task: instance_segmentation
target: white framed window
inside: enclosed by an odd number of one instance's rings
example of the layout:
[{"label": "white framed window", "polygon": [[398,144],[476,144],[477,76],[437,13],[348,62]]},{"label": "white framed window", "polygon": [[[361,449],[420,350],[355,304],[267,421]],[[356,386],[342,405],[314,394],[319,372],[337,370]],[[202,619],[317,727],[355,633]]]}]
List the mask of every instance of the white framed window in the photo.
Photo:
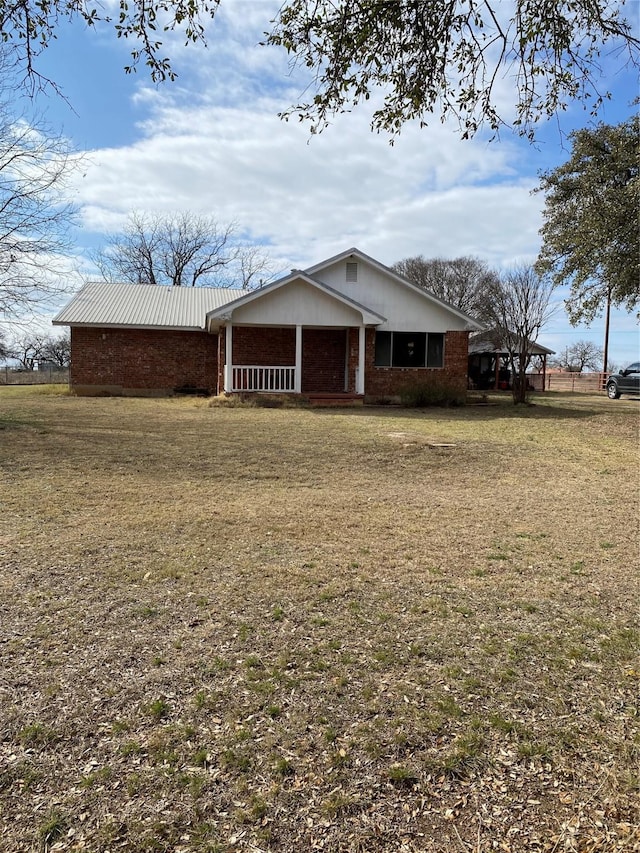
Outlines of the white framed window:
[{"label": "white framed window", "polygon": [[358,262],[346,262],[346,282],[357,282],[358,278]]}]

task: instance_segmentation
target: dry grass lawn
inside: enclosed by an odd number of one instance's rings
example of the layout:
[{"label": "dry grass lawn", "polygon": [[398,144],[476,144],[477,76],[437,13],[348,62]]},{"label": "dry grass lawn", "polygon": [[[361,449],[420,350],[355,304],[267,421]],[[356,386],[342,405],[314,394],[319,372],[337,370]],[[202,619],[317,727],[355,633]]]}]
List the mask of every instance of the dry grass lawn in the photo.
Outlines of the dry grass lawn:
[{"label": "dry grass lawn", "polygon": [[212,408],[206,400],[81,399],[45,389],[0,388],[0,849],[7,851],[171,851],[177,853],[228,851],[439,851],[549,851],[638,851],[639,684],[638,641],[638,402],[551,396],[522,411],[507,403],[450,410]]}]

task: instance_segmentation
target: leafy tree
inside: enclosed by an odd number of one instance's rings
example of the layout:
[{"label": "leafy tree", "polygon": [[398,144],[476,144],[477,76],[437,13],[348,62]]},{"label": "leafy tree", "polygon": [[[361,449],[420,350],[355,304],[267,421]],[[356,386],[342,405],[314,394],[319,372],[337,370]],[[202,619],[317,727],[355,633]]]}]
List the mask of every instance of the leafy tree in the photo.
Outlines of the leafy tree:
[{"label": "leafy tree", "polygon": [[[484,122],[496,131],[504,122],[497,105],[496,88],[506,76],[514,82],[514,126],[531,138],[537,121],[560,110],[578,98],[595,112],[606,93],[599,94],[599,55],[615,46],[621,67],[627,60],[637,64],[639,42],[623,15],[624,0],[514,0],[508,3],[494,0],[284,0],[264,41],[285,47],[295,63],[306,66],[314,76],[317,91],[310,100],[287,111],[311,122],[314,130],[322,130],[336,113],[344,112],[380,91],[385,101],[373,114],[372,127],[396,134],[407,120],[417,119],[424,124],[432,114],[458,117],[464,137],[473,135]],[[163,33],[180,32],[187,43],[206,43],[207,22],[213,18],[221,0],[120,0],[113,6],[82,0],[22,0],[16,3],[0,2],[0,38],[15,51],[16,63],[32,86],[50,83],[39,76],[36,60],[66,21],[79,18],[91,27],[110,22],[117,37],[131,39],[134,44],[129,72],[143,61],[155,82],[176,77],[169,58],[164,54]]]},{"label": "leafy tree", "polygon": [[441,258],[427,259],[420,255],[402,260],[393,265],[393,269],[417,285],[464,312],[480,319],[486,312],[486,294],[498,283],[498,276],[481,260],[467,256],[449,260]]},{"label": "leafy tree", "polygon": [[36,59],[55,37],[62,25],[75,19],[83,20],[89,27],[96,27],[102,23],[111,24],[117,38],[131,39],[136,45],[131,52],[131,64],[124,68],[129,74],[142,60],[149,69],[152,79],[156,82],[176,78],[169,59],[162,55],[163,42],[158,33],[181,31],[187,43],[205,43],[205,20],[214,16],[221,0],[120,0],[114,5],[82,0],[20,0],[20,2],[0,2],[0,36],[5,43],[13,48],[15,61],[24,74],[27,82],[38,87],[51,82],[41,77],[36,68]]},{"label": "leafy tree", "polygon": [[[7,100],[3,100],[0,91],[0,317],[5,319],[23,315],[52,294],[60,292],[60,285],[54,274],[56,261],[68,251],[67,229],[73,214],[73,208],[65,197],[66,181],[73,166],[73,155],[65,138],[48,133],[48,128],[40,121],[13,115]],[[0,82],[6,67],[0,54]]]},{"label": "leafy tree", "polygon": [[576,342],[571,346],[566,348],[564,353],[556,356],[550,363],[554,366],[559,367],[564,370],[581,373],[587,368],[596,371],[602,369],[603,359],[603,350],[591,341],[585,340],[581,340]]},{"label": "leafy tree", "polygon": [[571,287],[570,297],[565,303],[571,323],[590,322],[610,304],[623,306],[630,311],[638,306],[640,299],[640,242],[638,238],[638,214],[640,199],[640,151],[637,144],[640,134],[640,117],[636,115],[617,126],[600,124],[593,129],[582,129],[571,134],[571,156],[567,162],[541,176],[540,190],[545,193],[544,223],[541,232],[543,246],[536,266],[539,271],[550,275],[556,284],[568,283]]},{"label": "leafy tree", "polygon": [[537,340],[540,331],[552,314],[550,303],[553,286],[549,280],[538,275],[532,266],[520,266],[508,271],[491,290],[488,312],[485,319],[491,324],[493,341],[496,347],[507,351],[512,375],[512,389],[514,403],[525,403],[528,397],[528,385],[526,373],[532,358],[532,346]]},{"label": "leafy tree", "polygon": [[94,259],[106,280],[178,286],[203,286],[239,284],[245,289],[250,289],[259,273],[266,274],[270,268],[269,257],[257,247],[241,247],[234,241],[235,226],[231,225],[220,228],[213,217],[203,217],[187,212],[166,215],[131,214],[123,232],[111,238],[106,246]]},{"label": "leafy tree", "polygon": [[536,121],[555,114],[577,99],[596,112],[601,104],[599,55],[612,44],[619,49],[618,59],[638,64],[640,42],[622,13],[625,0],[583,0],[538,2],[522,0],[507,3],[496,0],[340,0],[290,0],[283,4],[268,42],[285,47],[297,62],[315,71],[316,92],[312,98],[286,112],[311,122],[314,130],[322,130],[336,113],[346,112],[378,91],[383,94],[383,105],[373,112],[372,129],[397,133],[406,121],[418,119],[423,125],[432,114],[459,119],[463,137],[470,137],[485,123],[496,132],[505,121],[497,104],[497,89],[507,75],[515,87],[515,116],[512,123],[523,135],[533,138]]}]

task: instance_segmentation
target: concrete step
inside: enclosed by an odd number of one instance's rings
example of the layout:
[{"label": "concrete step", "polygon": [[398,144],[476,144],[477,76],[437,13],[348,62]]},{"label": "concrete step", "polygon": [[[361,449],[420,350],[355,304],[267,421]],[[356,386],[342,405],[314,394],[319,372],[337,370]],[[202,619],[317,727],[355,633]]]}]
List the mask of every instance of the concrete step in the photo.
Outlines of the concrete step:
[{"label": "concrete step", "polygon": [[316,407],[354,407],[363,405],[364,399],[362,395],[348,393],[315,392],[303,395],[308,399],[310,405]]}]

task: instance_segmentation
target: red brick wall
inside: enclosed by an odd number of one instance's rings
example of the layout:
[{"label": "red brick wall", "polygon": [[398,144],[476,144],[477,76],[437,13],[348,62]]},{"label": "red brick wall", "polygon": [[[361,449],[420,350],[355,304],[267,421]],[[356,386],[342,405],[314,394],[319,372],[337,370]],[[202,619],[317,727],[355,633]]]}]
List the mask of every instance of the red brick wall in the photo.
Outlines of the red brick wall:
[{"label": "red brick wall", "polygon": [[218,334],[217,352],[218,362],[217,393],[222,394],[224,390],[224,368],[226,361],[226,331],[224,327],[221,327]]},{"label": "red brick wall", "polygon": [[359,351],[359,329],[351,327],[348,331],[348,384],[347,391],[354,394],[356,390],[356,372],[358,367]]},{"label": "red brick wall", "polygon": [[187,385],[215,393],[217,382],[217,337],[203,332],[195,332],[160,330],[136,330],[74,327],[71,331],[71,385],[79,391],[87,393],[102,391],[113,393],[131,392],[150,393],[155,392],[166,393]]},{"label": "red brick wall", "polygon": [[397,396],[403,390],[414,386],[431,384],[435,387],[445,386],[460,395],[466,394],[467,386],[468,354],[468,331],[450,331],[445,334],[444,349],[444,368],[396,368],[375,366],[375,329],[366,329],[366,361],[365,390],[367,399]]},{"label": "red brick wall", "polygon": [[346,329],[302,329],[302,372],[301,387],[302,393],[317,392],[343,393],[345,389],[345,374],[347,347]]},{"label": "red brick wall", "polygon": [[[303,393],[315,391],[342,392],[345,387],[345,370],[347,351],[347,331],[343,329],[306,329],[302,330],[302,371],[301,384]],[[240,327],[233,326],[233,365],[246,365],[295,366],[295,351],[296,333],[294,327]],[[224,356],[224,343],[221,343],[221,356]],[[225,332],[221,329],[220,338],[224,338]],[[221,375],[220,390],[224,387]],[[357,329],[356,331],[356,356],[357,360]],[[225,361],[220,361],[220,370]]]},{"label": "red brick wall", "polygon": [[[233,365],[290,366],[295,365],[295,351],[296,333],[295,328],[289,327],[232,327]],[[221,336],[226,333],[221,329]]]}]

